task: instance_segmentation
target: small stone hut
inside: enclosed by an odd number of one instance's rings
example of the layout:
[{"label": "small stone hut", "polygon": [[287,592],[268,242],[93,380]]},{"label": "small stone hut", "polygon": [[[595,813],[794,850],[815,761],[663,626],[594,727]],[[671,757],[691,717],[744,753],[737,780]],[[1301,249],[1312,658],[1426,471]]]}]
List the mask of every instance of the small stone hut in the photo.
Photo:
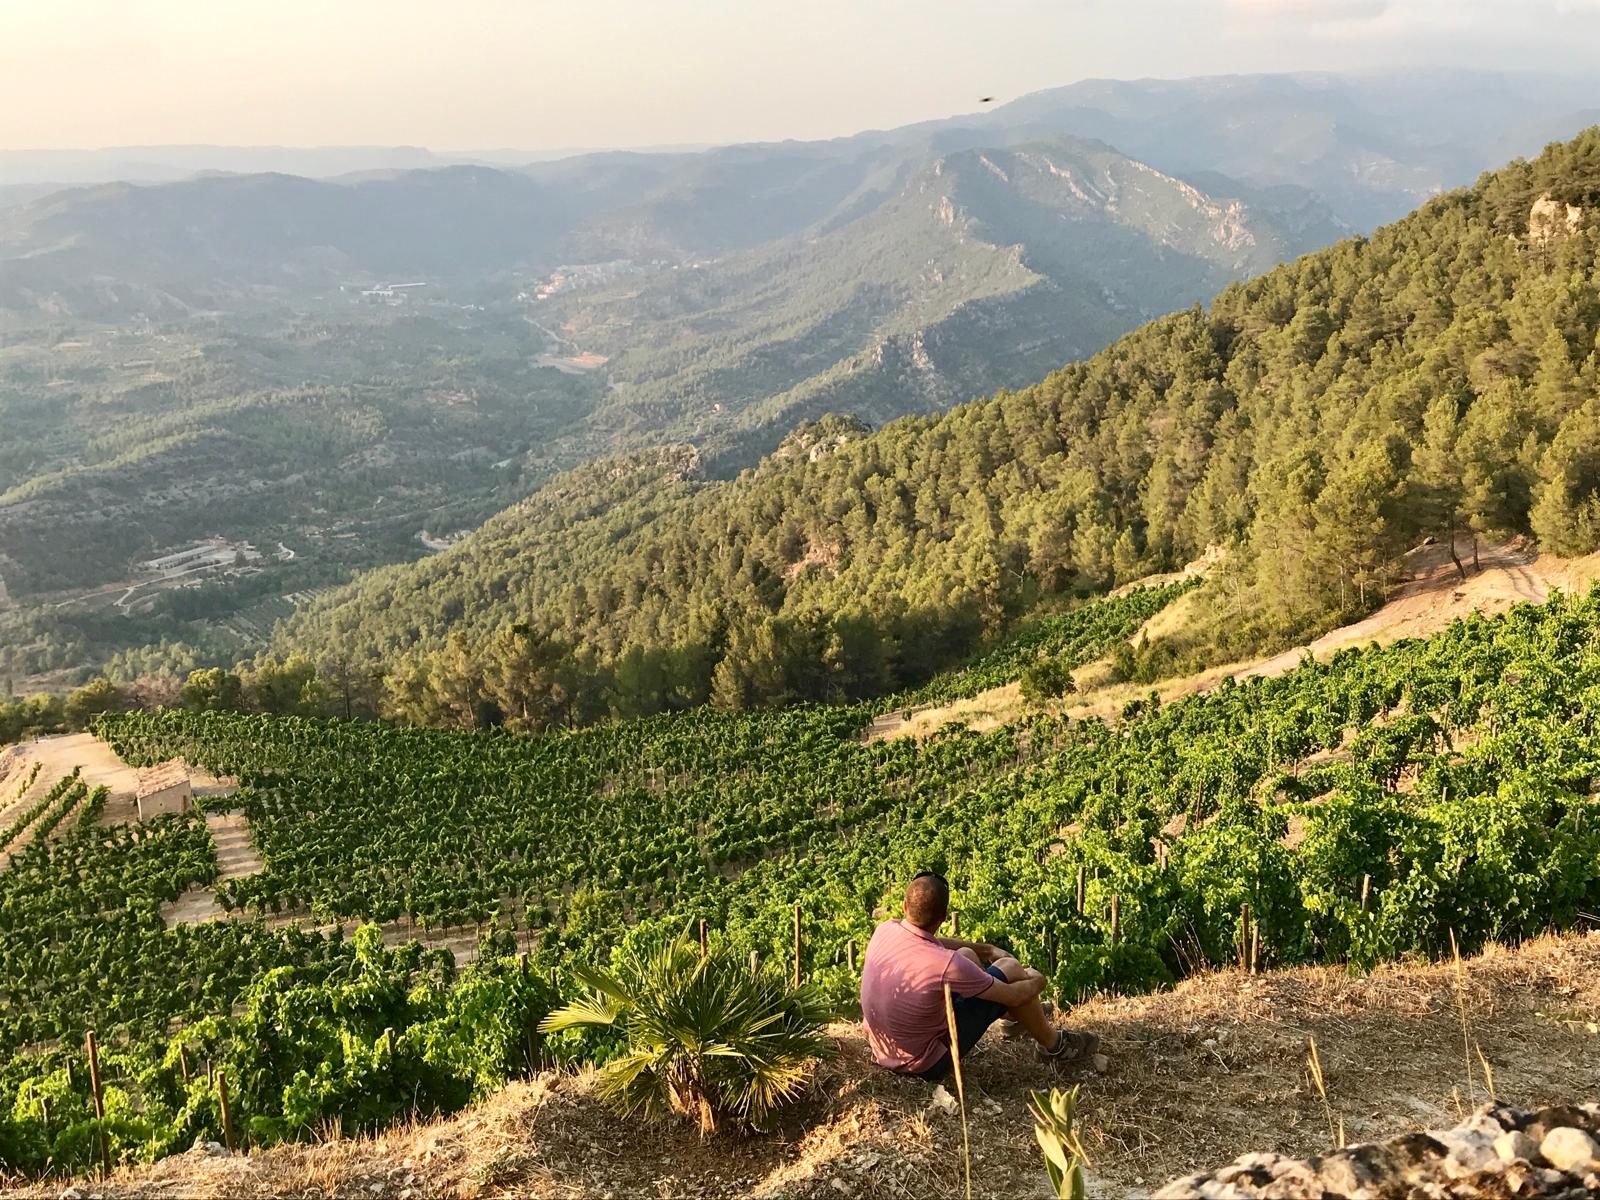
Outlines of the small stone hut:
[{"label": "small stone hut", "polygon": [[141,770],[135,798],[140,821],[165,813],[183,813],[193,810],[193,793],[191,779],[187,768],[180,760]]}]

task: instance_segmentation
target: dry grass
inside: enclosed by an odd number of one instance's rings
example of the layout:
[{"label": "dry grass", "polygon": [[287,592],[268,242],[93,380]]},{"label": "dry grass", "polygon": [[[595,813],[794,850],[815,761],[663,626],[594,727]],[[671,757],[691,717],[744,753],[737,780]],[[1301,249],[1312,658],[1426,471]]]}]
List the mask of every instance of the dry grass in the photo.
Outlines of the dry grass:
[{"label": "dry grass", "polygon": [[[1223,1163],[1250,1149],[1305,1154],[1329,1150],[1328,1113],[1309,1068],[1307,1047],[1314,1037],[1324,1084],[1351,1143],[1456,1121],[1455,1093],[1467,1094],[1460,1005],[1470,1003],[1472,1039],[1491,1067],[1500,1099],[1525,1106],[1600,1098],[1600,933],[1497,949],[1463,963],[1393,965],[1361,978],[1336,969],[1301,969],[1248,977],[1230,971],[1188,981],[1169,995],[1089,1001],[1073,1018],[1100,1033],[1113,1062],[1108,1074],[1086,1078],[1078,1126],[1095,1167],[1090,1184],[1103,1195],[1139,1195],[1171,1177]],[[960,1117],[931,1108],[928,1085],[887,1075],[871,1065],[857,1025],[835,1026],[841,1056],[824,1067],[805,1102],[775,1135],[750,1139],[719,1137],[703,1143],[687,1126],[620,1121],[595,1100],[592,1076],[551,1074],[515,1085],[457,1118],[398,1129],[376,1138],[287,1147],[228,1160],[186,1155],[121,1175],[93,1189],[108,1197],[275,1196],[630,1197],[855,1197],[870,1200],[963,1195]],[[975,1195],[1042,1196],[1046,1182],[1026,1106],[1027,1090],[1060,1081],[1024,1044],[990,1036],[964,1065]],[[58,1197],[60,1184],[36,1193]]]}]

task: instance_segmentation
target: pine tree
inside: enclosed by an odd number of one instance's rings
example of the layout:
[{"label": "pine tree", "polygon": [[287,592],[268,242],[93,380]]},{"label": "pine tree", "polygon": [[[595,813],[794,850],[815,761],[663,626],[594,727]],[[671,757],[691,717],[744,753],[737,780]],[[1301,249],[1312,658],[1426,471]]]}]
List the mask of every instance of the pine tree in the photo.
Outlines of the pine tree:
[{"label": "pine tree", "polygon": [[1566,418],[1540,464],[1540,481],[1529,520],[1534,533],[1545,551],[1565,555],[1584,555],[1600,547],[1600,398],[1592,398]]},{"label": "pine tree", "polygon": [[1413,456],[1415,494],[1419,512],[1423,513],[1425,524],[1438,531],[1462,580],[1468,577],[1456,548],[1457,521],[1463,494],[1461,471],[1455,450],[1459,427],[1459,410],[1455,396],[1443,393],[1429,404],[1424,415],[1422,439]]}]

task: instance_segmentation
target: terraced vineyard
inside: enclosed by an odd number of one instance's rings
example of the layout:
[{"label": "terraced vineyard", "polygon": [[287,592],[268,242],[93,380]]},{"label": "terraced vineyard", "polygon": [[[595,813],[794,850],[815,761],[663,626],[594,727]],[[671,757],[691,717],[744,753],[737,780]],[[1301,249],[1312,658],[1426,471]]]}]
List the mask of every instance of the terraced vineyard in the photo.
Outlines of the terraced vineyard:
[{"label": "terraced vineyard", "polygon": [[[147,1156],[217,1128],[211,1091],[181,1082],[179,1044],[227,1066],[255,1138],[294,1136],[337,1114],[352,1129],[417,1105],[449,1108],[533,1058],[559,1058],[579,1048],[529,1039],[527,1021],[549,1002],[547,968],[604,954],[622,939],[659,938],[701,917],[740,948],[787,966],[794,904],[800,906],[803,973],[841,1001],[854,990],[847,960],[916,869],[942,868],[953,880],[964,933],[1000,941],[1048,969],[1066,999],[1094,989],[1141,990],[1240,956],[1241,908],[1248,905],[1251,954],[1260,966],[1441,954],[1572,925],[1600,901],[1600,834],[1594,793],[1600,770],[1600,592],[1462,622],[1427,640],[1341,652],[1330,661],[1162,706],[1139,700],[1115,724],[1042,715],[988,734],[950,730],[926,742],[856,740],[872,709],[815,707],[756,714],[697,712],[544,737],[447,733],[362,724],[176,712],[105,717],[99,731],[133,764],[180,756],[216,774],[235,775],[266,869],[219,891],[250,919],[165,931],[158,905],[217,871],[201,819],[164,817],[140,829],[73,829],[55,845],[33,840],[0,877],[0,979],[5,979],[0,1156],[31,1167],[88,1153],[84,1084],[63,1075],[87,1024],[111,1035],[129,1113],[117,1152]],[[309,917],[492,923],[490,953],[462,974],[418,946],[396,951],[265,925],[262,914],[305,911]],[[231,1007],[246,1014],[232,1031],[217,1019]],[[530,946],[528,971],[503,955]],[[49,1126],[34,1100],[54,1094]],[[92,942],[80,933],[90,919],[106,930]]]}]

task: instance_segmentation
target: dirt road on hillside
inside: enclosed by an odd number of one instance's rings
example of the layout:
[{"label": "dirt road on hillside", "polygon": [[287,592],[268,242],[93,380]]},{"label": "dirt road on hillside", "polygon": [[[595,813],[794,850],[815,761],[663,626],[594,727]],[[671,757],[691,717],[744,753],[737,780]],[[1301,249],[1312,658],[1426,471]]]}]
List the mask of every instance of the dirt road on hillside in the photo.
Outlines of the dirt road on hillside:
[{"label": "dirt road on hillside", "polygon": [[[1543,603],[1555,589],[1571,594],[1586,591],[1600,576],[1600,552],[1576,560],[1536,554],[1524,539],[1480,549],[1478,569],[1473,569],[1470,539],[1462,538],[1457,548],[1469,575],[1462,580],[1443,545],[1424,546],[1408,556],[1413,574],[1382,607],[1361,621],[1336,629],[1310,643],[1270,656],[1224,664],[1193,675],[1154,685],[1163,703],[1210,690],[1226,678],[1277,677],[1295,668],[1308,652],[1322,661],[1340,649],[1375,642],[1385,645],[1404,638],[1426,636],[1473,612],[1497,616],[1520,602]],[[867,741],[906,736],[927,737],[954,720],[981,732],[1014,721],[1030,711],[1014,682],[964,700],[916,710],[908,721],[899,713],[884,714],[866,732]],[[1113,719],[1130,700],[1141,698],[1153,689],[1148,683],[1085,687],[1062,712],[1071,717]],[[1130,641],[1136,643],[1148,631],[1152,639],[1174,630],[1183,619],[1185,598],[1153,617]]]}]

